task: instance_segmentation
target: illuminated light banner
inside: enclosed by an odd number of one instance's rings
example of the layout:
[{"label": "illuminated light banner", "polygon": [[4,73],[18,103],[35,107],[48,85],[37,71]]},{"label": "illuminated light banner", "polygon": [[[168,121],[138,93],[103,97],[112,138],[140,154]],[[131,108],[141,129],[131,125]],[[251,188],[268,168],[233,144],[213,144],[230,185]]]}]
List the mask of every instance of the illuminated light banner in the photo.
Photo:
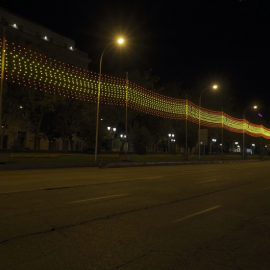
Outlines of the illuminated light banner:
[{"label": "illuminated light banner", "polygon": [[[30,50],[12,44],[6,44],[5,79],[37,90],[41,90],[52,94],[56,94],[91,102],[97,102],[98,84],[98,74],[74,67]],[[166,96],[143,88],[133,83],[126,84],[126,80],[108,76],[102,74],[101,83],[100,103],[105,104],[126,106],[126,91],[128,91],[128,106],[134,109],[150,114],[165,118],[174,119],[187,119],[195,123],[199,123],[199,107],[187,100],[177,99]],[[201,108],[200,113],[200,124],[207,127],[224,128],[233,132],[243,133],[244,132],[252,136],[257,137],[262,136],[270,140],[270,130],[261,125],[256,125],[242,119],[236,119],[227,114],[220,111],[213,111],[205,108]],[[2,42],[0,38],[0,46],[2,46]],[[0,53],[0,61],[3,59]]]}]

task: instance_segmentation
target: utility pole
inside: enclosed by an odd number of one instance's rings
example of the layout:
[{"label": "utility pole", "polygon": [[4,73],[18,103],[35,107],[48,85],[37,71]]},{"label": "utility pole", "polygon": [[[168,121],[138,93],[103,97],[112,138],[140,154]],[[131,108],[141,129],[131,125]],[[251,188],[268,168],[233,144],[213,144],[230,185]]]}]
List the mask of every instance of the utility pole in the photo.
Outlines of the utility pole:
[{"label": "utility pole", "polygon": [[0,92],[0,132],[1,130],[0,137],[0,150],[2,149],[3,145],[3,140],[2,123],[2,98],[3,92],[4,78],[5,60],[5,49],[6,33],[6,29],[7,28],[3,27],[3,33],[2,46],[1,63],[1,75]]},{"label": "utility pole", "polygon": [[126,162],[127,162],[128,151],[127,147],[128,149],[128,127],[127,129],[128,122],[128,118],[127,114],[128,110],[128,72],[126,72],[126,112],[125,127],[125,136],[126,134],[125,141],[125,146]]}]

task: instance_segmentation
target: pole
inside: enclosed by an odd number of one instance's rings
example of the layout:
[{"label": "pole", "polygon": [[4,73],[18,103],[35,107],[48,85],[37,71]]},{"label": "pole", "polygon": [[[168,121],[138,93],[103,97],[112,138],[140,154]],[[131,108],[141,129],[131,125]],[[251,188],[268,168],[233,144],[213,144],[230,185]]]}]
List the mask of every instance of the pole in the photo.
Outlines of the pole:
[{"label": "pole", "polygon": [[126,134],[125,141],[125,147],[126,161],[127,163],[127,157],[128,153],[127,155],[128,149],[127,150],[128,144],[128,127],[127,129],[128,121],[128,72],[126,72],[126,112],[125,127],[125,136]]},{"label": "pole", "polygon": [[99,119],[99,114],[100,98],[100,90],[101,78],[101,74],[102,60],[105,50],[113,43],[110,43],[110,44],[106,46],[102,53],[100,60],[99,76],[98,93],[97,106],[97,110],[96,127],[96,132],[95,149],[95,161],[97,161],[98,139],[98,135]]},{"label": "pole", "polygon": [[262,160],[264,155],[262,145],[263,134],[262,129],[263,131],[262,124],[262,120],[261,123],[261,151],[260,152],[261,158]]},{"label": "pole", "polygon": [[245,143],[244,145],[245,135],[245,121],[246,123],[245,118],[245,113],[244,111],[243,118],[243,159],[245,159],[245,145],[244,147]]},{"label": "pole", "polygon": [[200,115],[201,101],[201,96],[200,94],[199,105],[199,129],[198,140],[199,154],[199,161],[200,159]]},{"label": "pole", "polygon": [[222,158],[223,156],[223,130],[224,126],[223,128],[224,124],[223,113],[223,106],[222,108],[222,143],[221,147],[222,151]]},{"label": "pole", "polygon": [[6,33],[6,29],[7,28],[3,27],[3,33],[2,48],[1,71],[1,75],[0,92],[0,132],[1,130],[0,139],[0,150],[2,149],[3,145],[3,140],[2,123],[2,100],[3,90],[4,78],[5,60],[5,49]]},{"label": "pole", "polygon": [[188,155],[187,142],[187,138],[188,134],[187,129],[187,125],[188,111],[188,107],[187,94],[186,95],[186,136],[185,151],[186,155]]}]

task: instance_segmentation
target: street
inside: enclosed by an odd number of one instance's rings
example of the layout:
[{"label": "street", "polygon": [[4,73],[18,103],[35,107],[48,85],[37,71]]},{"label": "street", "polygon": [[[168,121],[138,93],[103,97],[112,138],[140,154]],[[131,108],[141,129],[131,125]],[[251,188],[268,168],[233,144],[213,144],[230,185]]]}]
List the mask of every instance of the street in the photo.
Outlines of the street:
[{"label": "street", "polygon": [[0,171],[0,269],[21,270],[67,270],[71,269],[124,270],[213,270],[237,269],[242,270],[270,270],[270,161],[258,162],[223,164],[139,167],[135,168],[112,168],[108,169],[88,168],[53,169]]}]

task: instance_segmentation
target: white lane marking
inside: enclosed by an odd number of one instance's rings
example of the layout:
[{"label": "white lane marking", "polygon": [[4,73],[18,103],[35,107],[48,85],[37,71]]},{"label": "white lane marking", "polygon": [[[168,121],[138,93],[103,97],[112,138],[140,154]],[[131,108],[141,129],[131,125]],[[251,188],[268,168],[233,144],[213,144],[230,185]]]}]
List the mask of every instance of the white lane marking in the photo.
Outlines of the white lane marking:
[{"label": "white lane marking", "polygon": [[209,180],[198,182],[196,183],[202,183],[215,181],[218,179],[211,179],[213,180]]},{"label": "white lane marking", "polygon": [[202,211],[192,214],[182,218],[178,219],[172,222],[174,223],[182,221],[195,216],[200,215],[205,213],[216,209],[220,207],[220,205],[219,205],[212,207]]},{"label": "white lane marking", "polygon": [[139,180],[146,179],[155,179],[160,178],[165,176],[156,176],[154,177],[146,177],[140,178],[126,179],[122,179],[120,180],[127,181]]},{"label": "white lane marking", "polygon": [[265,190],[270,189],[270,187],[268,187],[263,190]]},{"label": "white lane marking", "polygon": [[78,203],[87,201],[91,201],[96,200],[109,198],[118,197],[129,195],[129,193],[125,193],[127,194],[122,194],[109,196],[94,198],[83,200],[76,201],[70,202],[67,203]]}]

